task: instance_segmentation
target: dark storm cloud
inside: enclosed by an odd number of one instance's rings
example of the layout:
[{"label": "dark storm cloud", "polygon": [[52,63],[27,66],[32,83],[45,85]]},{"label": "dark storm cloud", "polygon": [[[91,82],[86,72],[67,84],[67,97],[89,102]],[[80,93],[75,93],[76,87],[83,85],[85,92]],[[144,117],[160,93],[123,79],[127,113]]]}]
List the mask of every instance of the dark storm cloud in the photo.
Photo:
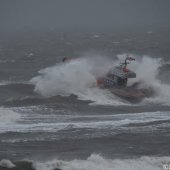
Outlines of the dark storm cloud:
[{"label": "dark storm cloud", "polygon": [[1,30],[25,29],[65,29],[63,30],[76,29],[84,30],[93,29],[106,29],[130,27],[140,27],[153,25],[156,26],[165,26],[170,24],[170,0],[45,0],[7,0],[0,0],[0,18]]}]

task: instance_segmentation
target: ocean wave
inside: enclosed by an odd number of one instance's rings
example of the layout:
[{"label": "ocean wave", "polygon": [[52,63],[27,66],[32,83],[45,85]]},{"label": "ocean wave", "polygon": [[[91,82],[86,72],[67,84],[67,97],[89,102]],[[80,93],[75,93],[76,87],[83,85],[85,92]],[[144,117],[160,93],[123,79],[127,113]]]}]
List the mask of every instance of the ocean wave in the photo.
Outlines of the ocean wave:
[{"label": "ocean wave", "polygon": [[[54,65],[56,66],[49,67],[39,71],[39,75],[31,79],[31,83],[35,85],[34,91],[45,97],[53,96],[58,95],[69,95],[73,94],[77,96],[81,100],[89,100],[93,102],[93,105],[112,105],[116,106],[125,105],[132,105],[127,101],[123,100],[120,98],[112,94],[109,90],[103,89],[98,88],[96,84],[96,78],[106,74],[108,70],[120,62],[117,60],[112,60],[107,58],[97,57],[85,58],[81,58],[73,60],[67,63],[62,63]],[[156,98],[160,98],[159,99],[160,104],[164,103],[166,105],[170,104],[169,102],[170,97],[167,92],[169,90],[170,86],[162,83],[158,78],[159,68],[164,64],[160,58],[152,58],[148,56],[144,56],[140,57],[135,55],[137,61],[128,66],[137,73],[137,79],[130,79],[128,83],[129,86],[137,82],[141,82],[139,88],[149,89],[151,88],[155,92],[154,96],[149,98],[149,100],[146,98],[145,103],[147,103],[146,101],[150,101]],[[121,55],[118,55],[119,60],[125,58],[125,54]]]},{"label": "ocean wave", "polygon": [[1,106],[0,111],[0,126],[3,126],[7,124],[16,123],[19,119],[20,121],[21,115],[20,114],[14,111],[7,108],[2,108]]},{"label": "ocean wave", "polygon": [[[14,162],[9,161],[11,160],[6,160],[6,165],[7,169],[12,165],[17,170],[21,169],[30,170],[125,170],[123,169],[130,170],[140,170],[138,169],[147,170],[162,170],[168,167],[169,163],[170,157],[154,157],[144,156],[139,158],[127,159],[111,159],[105,158],[102,156],[98,154],[91,154],[88,158],[83,160],[81,159],[76,159],[68,161],[67,161],[56,159],[41,162],[39,161],[33,161],[29,160]],[[3,167],[0,163],[0,170],[4,168]]]},{"label": "ocean wave", "polygon": [[0,86],[8,85],[12,83],[11,82],[6,80],[1,80],[0,82]]},{"label": "ocean wave", "polygon": [[[40,117],[41,121],[42,122],[36,122],[30,118],[28,122],[26,116],[24,117],[25,121],[24,120],[19,122],[19,123],[8,124],[0,123],[0,133],[13,132],[18,132],[22,133],[31,132],[57,132],[63,130],[90,129],[88,130],[97,129],[107,129],[111,130],[116,129],[119,127],[126,127],[127,125],[138,124],[150,123],[164,121],[170,120],[169,112],[145,112],[147,113],[126,114],[121,114],[110,116],[106,116],[102,119],[104,120],[99,119],[98,120],[96,115],[96,121],[94,118],[90,120],[90,115],[87,119],[87,117],[82,121],[81,121],[76,118],[81,118],[77,116],[70,116],[70,120],[64,119],[63,118],[64,122],[59,122],[61,121],[54,123],[50,122],[47,118],[46,122],[43,122],[42,117]],[[15,114],[15,117],[12,117],[12,121],[14,119],[18,119],[18,115],[16,116]],[[11,117],[7,116],[8,123],[10,120],[11,122]],[[54,118],[52,115],[52,119]],[[46,119],[46,117],[43,118]],[[35,118],[34,116],[33,119]]]},{"label": "ocean wave", "polygon": [[[2,159],[0,162],[0,167],[9,168],[10,170],[10,168],[14,168],[15,166],[11,161],[6,159]],[[1,169],[2,168],[0,168],[0,169]]]},{"label": "ocean wave", "polygon": [[109,91],[100,89],[96,86],[96,76],[102,75],[111,67],[111,63],[109,59],[104,59],[99,57],[97,60],[97,58],[89,59],[91,58],[76,59],[64,64],[63,63],[57,64],[55,66],[47,68],[44,69],[39,71],[40,75],[36,77],[34,77],[31,81],[35,86],[35,92],[39,93],[41,95],[46,97],[58,95],[62,95],[65,96],[73,94],[79,97],[78,98],[78,99],[83,100],[89,100],[94,102],[97,104],[103,104],[105,105],[110,104],[114,105],[119,104],[122,102],[120,101],[114,100],[114,97]]}]

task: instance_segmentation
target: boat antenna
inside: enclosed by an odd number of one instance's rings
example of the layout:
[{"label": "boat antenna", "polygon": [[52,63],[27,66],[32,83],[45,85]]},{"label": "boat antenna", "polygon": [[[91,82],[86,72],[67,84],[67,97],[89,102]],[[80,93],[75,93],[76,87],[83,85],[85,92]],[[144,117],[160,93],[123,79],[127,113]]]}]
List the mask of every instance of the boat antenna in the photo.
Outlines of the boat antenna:
[{"label": "boat antenna", "polygon": [[130,56],[127,54],[125,59],[123,63],[120,64],[123,65],[124,65],[125,69],[129,63],[130,64],[131,63],[127,61],[132,61],[136,59],[132,57],[128,57]]}]

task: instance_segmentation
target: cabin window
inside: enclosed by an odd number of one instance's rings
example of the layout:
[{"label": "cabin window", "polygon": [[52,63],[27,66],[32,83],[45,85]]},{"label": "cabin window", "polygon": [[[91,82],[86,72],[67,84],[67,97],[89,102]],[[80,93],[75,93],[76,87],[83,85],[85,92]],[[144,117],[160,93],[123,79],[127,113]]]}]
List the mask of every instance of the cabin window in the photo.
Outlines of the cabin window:
[{"label": "cabin window", "polygon": [[127,78],[123,78],[125,79],[118,77],[117,80],[117,85],[120,86],[126,86],[127,84]]}]

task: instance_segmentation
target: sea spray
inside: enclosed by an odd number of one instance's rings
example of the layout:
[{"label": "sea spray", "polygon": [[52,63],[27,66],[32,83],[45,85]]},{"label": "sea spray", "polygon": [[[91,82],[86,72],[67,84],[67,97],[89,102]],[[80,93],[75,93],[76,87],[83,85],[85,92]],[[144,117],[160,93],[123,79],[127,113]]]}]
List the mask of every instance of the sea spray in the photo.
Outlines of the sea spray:
[{"label": "sea spray", "polygon": [[9,168],[14,168],[15,166],[11,161],[6,159],[2,159],[0,162],[0,167],[8,168],[11,169]]},{"label": "sea spray", "polygon": [[[139,85],[139,87],[137,88],[151,89],[154,91],[154,95],[148,98],[146,98],[139,104],[153,104],[170,105],[170,85],[168,84],[164,84],[158,77],[160,69],[165,63],[164,62],[161,58],[151,58],[151,57],[146,55],[142,56],[139,56],[131,54],[129,55],[133,57],[137,60],[135,62],[131,62],[128,66],[128,68],[134,71],[137,75],[138,76],[134,79],[129,79],[128,84],[128,86],[130,86],[137,82]],[[121,60],[127,56],[126,54],[122,54],[117,56],[119,60]]]},{"label": "sea spray", "polygon": [[97,104],[119,104],[121,103],[116,96],[112,95],[108,90],[103,90],[98,88],[96,83],[96,79],[97,77],[105,75],[109,69],[113,67],[114,63],[114,61],[107,58],[105,59],[101,57],[91,57],[93,58],[85,57],[87,58],[82,58],[70,60],[69,62],[56,64],[56,65],[39,71],[40,76],[34,77],[31,81],[34,85],[35,83],[35,91],[43,96],[48,97],[58,95],[68,95],[73,94],[77,95],[79,99],[84,100],[89,100],[93,101]]},{"label": "sea spray", "polygon": [[86,61],[82,60],[73,60],[71,61],[66,63],[56,64],[55,66],[44,69],[39,71],[41,75],[36,77],[31,80],[35,85],[35,91],[44,96],[48,96],[61,95],[67,95],[76,93],[78,91],[82,91],[87,87],[91,86],[96,83],[95,82],[95,78],[91,73],[90,75],[89,69],[90,69],[88,64],[86,64]]},{"label": "sea spray", "polygon": [[5,108],[1,107],[0,110],[0,124],[14,123],[20,119],[21,115],[18,113],[12,110]]},{"label": "sea spray", "polygon": [[[77,95],[79,99],[84,100],[91,100],[96,104],[122,105],[127,104],[119,98],[110,93],[107,89],[100,89],[97,87],[96,80],[97,78],[106,74],[108,70],[112,68],[116,65],[124,61],[127,55],[123,54],[124,55],[117,55],[118,60],[114,60],[106,57],[96,56],[98,57],[87,57],[75,59],[69,61],[65,63],[57,63],[56,65],[44,69],[39,71],[39,75],[30,80],[35,86],[35,91],[41,95],[47,97],[58,95],[68,95],[73,94]],[[135,79],[129,79],[128,86],[130,86],[136,82],[140,83],[138,88],[146,88],[146,89],[150,88],[154,90],[155,94],[154,96],[143,101],[153,101],[157,98],[164,99],[159,103],[166,103],[170,97],[167,92],[168,89],[170,89],[170,86],[162,84],[160,80],[159,81],[157,77],[159,72],[159,68],[161,67],[162,63],[160,58],[155,59],[148,56],[144,56],[140,57],[135,55],[136,61],[128,65],[128,69],[129,68],[135,72],[136,72],[137,76]]]},{"label": "sea spray", "polygon": [[159,68],[161,65],[161,60],[162,59],[158,58],[155,59],[148,56],[145,56],[141,57],[135,56],[136,60],[137,61],[133,62],[127,66],[132,70],[134,70],[137,75],[138,76],[134,79],[128,79],[130,80],[129,83],[131,84],[135,82],[140,82],[140,86],[141,88],[154,87],[158,84],[160,84],[160,82],[157,77],[159,72]]},{"label": "sea spray", "polygon": [[135,170],[139,169],[146,170],[160,170],[164,169],[165,165],[168,164],[169,160],[169,157],[150,157],[144,156],[139,158],[133,159],[107,159],[98,154],[93,154],[86,159],[88,160],[83,160],[77,159],[70,161],[64,161],[55,159],[53,160],[41,163],[42,162],[34,162],[33,164],[33,168],[35,168],[37,170],[52,170],[56,169],[69,170],[125,170],[123,169],[130,170]]}]

